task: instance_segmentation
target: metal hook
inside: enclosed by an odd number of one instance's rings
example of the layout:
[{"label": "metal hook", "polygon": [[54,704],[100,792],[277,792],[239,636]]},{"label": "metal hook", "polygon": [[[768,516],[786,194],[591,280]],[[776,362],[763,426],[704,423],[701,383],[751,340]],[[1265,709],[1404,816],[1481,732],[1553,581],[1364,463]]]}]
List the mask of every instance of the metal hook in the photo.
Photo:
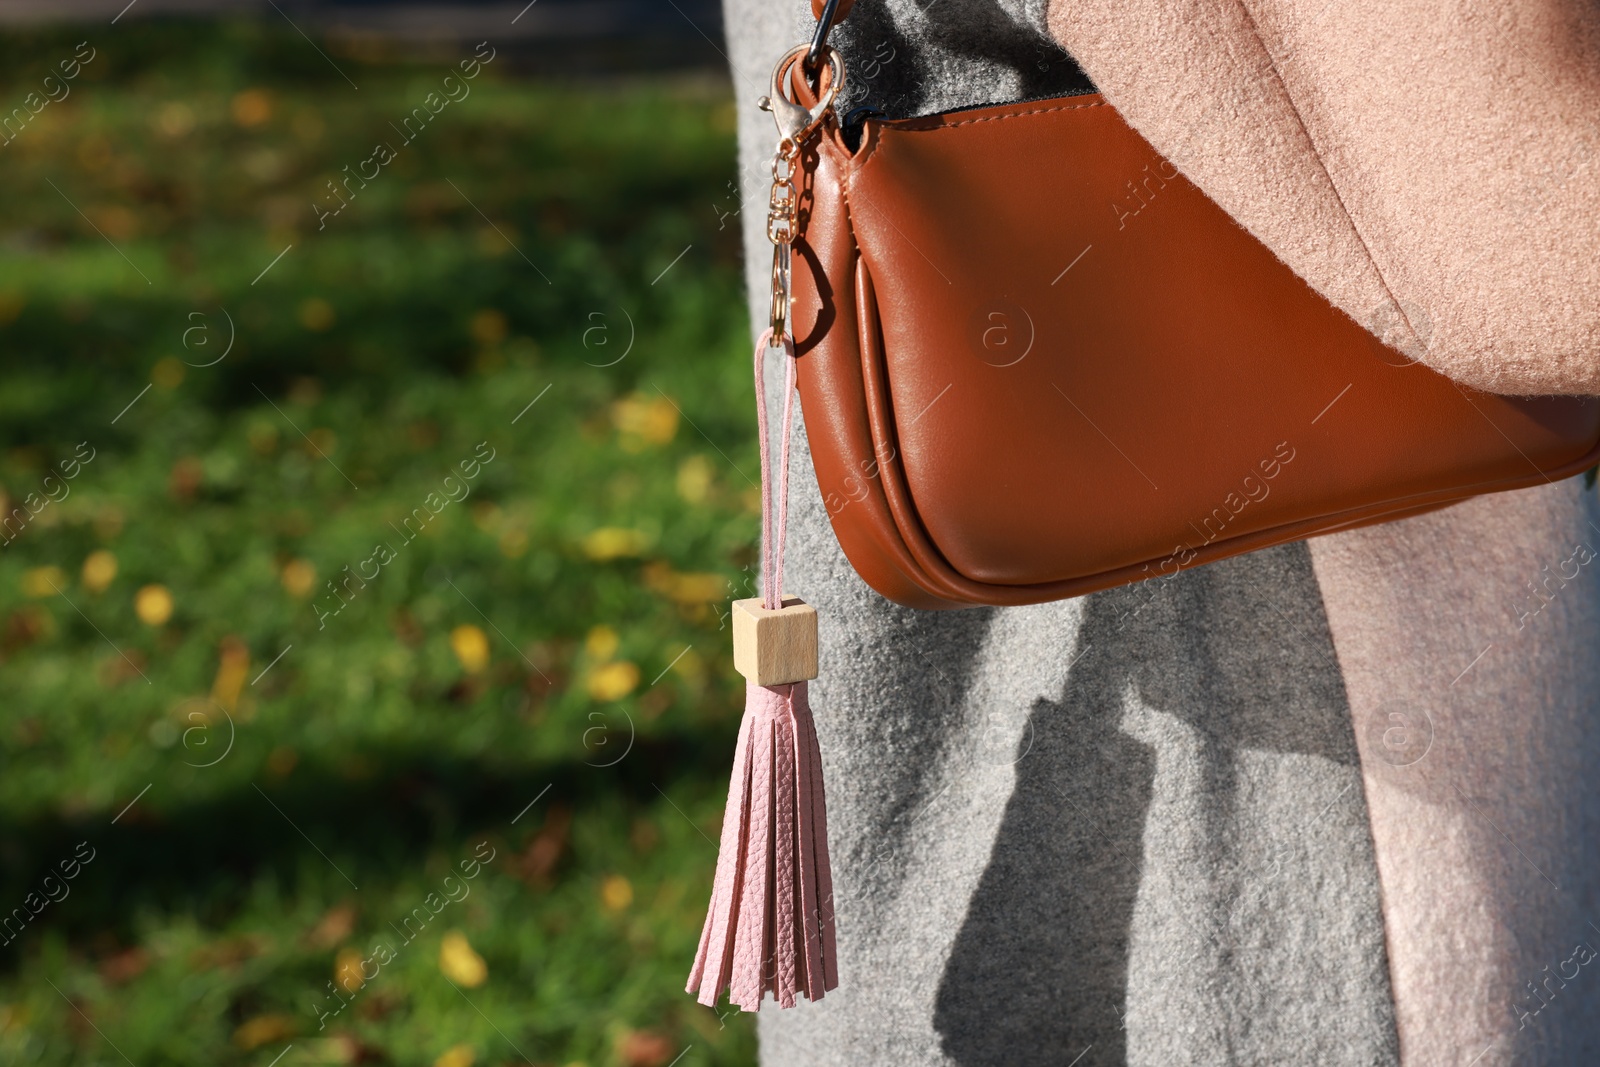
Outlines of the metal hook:
[{"label": "metal hook", "polygon": [[815,30],[813,39],[807,52],[805,68],[814,71],[826,45],[828,35],[833,25],[840,0],[827,0]]},{"label": "metal hook", "polygon": [[783,91],[783,80],[794,62],[809,49],[809,45],[799,45],[792,49],[779,60],[773,71],[770,95],[760,98],[759,107],[773,114],[781,140],[798,145],[815,130],[832,107],[833,101],[845,82],[845,69],[843,61],[837,50],[825,45],[825,52],[829,61],[831,74],[828,87],[821,95],[814,107],[809,109],[790,99]]}]

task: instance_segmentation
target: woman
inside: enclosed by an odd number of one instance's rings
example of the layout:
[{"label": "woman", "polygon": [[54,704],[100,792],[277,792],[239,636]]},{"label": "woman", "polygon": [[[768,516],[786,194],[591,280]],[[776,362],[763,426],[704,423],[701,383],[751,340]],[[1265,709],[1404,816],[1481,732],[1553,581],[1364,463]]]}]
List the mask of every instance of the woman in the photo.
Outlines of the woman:
[{"label": "woman", "polygon": [[[824,669],[812,692],[827,778],[841,987],[821,1002],[760,1016],[764,1065],[1594,1064],[1600,1049],[1600,870],[1594,712],[1600,705],[1600,507],[1582,479],[1473,500],[1431,515],[1271,549],[1185,572],[1155,595],[1137,586],[1038,607],[933,613],[897,608],[866,588],[840,554],[807,463],[798,464],[786,585],[819,608]],[[1461,381],[1506,392],[1600,392],[1599,154],[1600,54],[1594,9],[1471,12],[1308,3],[988,0],[862,0],[833,35],[857,87],[849,99],[897,117],[1067,92],[1090,79],[1153,145],[1318,290],[1396,348]],[[729,35],[748,205],[764,202],[774,130],[756,106],[776,57],[813,30],[810,7],[795,0],[729,0]],[[760,210],[744,212],[754,322],[766,317],[768,252]]]}]

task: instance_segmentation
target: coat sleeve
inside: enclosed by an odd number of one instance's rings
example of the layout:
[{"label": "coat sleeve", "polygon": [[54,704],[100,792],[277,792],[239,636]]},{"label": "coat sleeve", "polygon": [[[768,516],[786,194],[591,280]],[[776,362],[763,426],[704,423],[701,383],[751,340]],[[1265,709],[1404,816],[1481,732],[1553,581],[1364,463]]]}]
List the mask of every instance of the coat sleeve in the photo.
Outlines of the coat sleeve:
[{"label": "coat sleeve", "polygon": [[1600,393],[1600,8],[1583,0],[1548,0],[1505,5],[1470,0],[1050,0],[1049,28],[1132,125],[1212,198],[1335,305],[1395,347],[1465,384],[1502,393]]}]

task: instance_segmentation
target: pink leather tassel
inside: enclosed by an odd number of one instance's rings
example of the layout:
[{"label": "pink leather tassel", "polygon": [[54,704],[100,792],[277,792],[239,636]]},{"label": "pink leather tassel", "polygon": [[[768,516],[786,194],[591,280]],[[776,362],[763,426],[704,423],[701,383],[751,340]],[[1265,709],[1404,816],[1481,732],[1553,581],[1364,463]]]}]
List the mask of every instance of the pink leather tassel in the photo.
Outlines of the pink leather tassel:
[{"label": "pink leather tassel", "polygon": [[[804,681],[774,686],[746,685],[746,709],[741,722],[710,905],[687,990],[712,1007],[725,987],[731,1002],[745,1010],[756,1011],[769,990],[782,1008],[795,1006],[798,991],[814,1002],[837,986],[831,873],[827,843],[825,799],[820,756]],[[785,335],[786,389],[777,521],[772,522],[772,484],[762,366],[772,335],[768,330],[757,344],[755,356],[758,426],[761,438],[763,505],[763,594],[772,609],[781,602],[783,541],[786,523],[788,440],[795,377],[792,340]]]},{"label": "pink leather tassel", "polygon": [[714,1005],[724,986],[732,1003],[746,1010],[758,1010],[766,992],[772,992],[780,1007],[794,1007],[797,991],[814,1001],[837,986],[830,866],[826,838],[826,817],[819,751],[807,701],[807,682],[771,687],[747,685],[747,705],[740,731],[710,907],[687,988],[703,1004]]}]

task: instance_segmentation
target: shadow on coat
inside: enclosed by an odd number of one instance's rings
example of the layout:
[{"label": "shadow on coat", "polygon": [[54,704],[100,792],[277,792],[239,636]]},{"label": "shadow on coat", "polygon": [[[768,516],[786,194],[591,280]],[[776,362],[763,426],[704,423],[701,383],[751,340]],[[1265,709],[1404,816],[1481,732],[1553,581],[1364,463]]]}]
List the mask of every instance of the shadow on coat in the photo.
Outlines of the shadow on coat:
[{"label": "shadow on coat", "polygon": [[[964,1067],[1063,1067],[1092,1045],[1081,1066],[1125,1063],[1129,940],[1155,772],[1155,750],[1123,731],[1124,710],[1130,698],[1188,724],[1198,738],[1205,814],[1198,832],[1225,868],[1235,801],[1236,753],[1242,748],[1317,754],[1353,767],[1358,763],[1343,690],[1306,545],[1301,542],[1195,569],[1178,576],[1089,596],[1079,654],[1060,702],[1038,700],[1029,719],[1031,745],[1018,756],[1016,785],[938,990],[934,1022],[948,1057]],[[1218,918],[1197,914],[1196,924]]]}]

